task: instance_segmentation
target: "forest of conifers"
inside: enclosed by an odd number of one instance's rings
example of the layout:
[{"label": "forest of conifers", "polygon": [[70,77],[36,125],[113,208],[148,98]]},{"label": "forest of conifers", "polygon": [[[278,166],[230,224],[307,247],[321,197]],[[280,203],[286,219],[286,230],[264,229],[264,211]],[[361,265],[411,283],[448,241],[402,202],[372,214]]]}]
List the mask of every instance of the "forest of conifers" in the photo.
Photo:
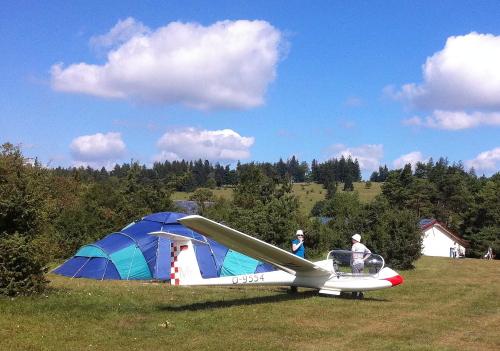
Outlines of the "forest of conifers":
[{"label": "forest of conifers", "polygon": [[[286,249],[297,227],[305,230],[308,258],[317,258],[329,249],[349,249],[351,234],[360,232],[368,247],[385,257],[388,264],[396,268],[409,269],[420,256],[421,239],[418,223],[422,218],[435,218],[471,244],[466,254],[470,257],[480,257],[490,245],[496,253],[500,248],[500,173],[489,177],[477,177],[473,170],[465,170],[461,163],[451,165],[442,157],[436,162],[418,163],[413,171],[410,164],[399,170],[388,170],[386,166],[373,173],[370,180],[383,182],[382,193],[369,203],[361,203],[351,184],[362,180],[358,161],[350,158],[331,159],[323,163],[313,160],[311,166],[294,158],[274,163],[238,163],[234,170],[205,160],[156,163],[150,168],[136,163],[117,165],[113,170],[84,168],[50,168],[24,157],[19,147],[6,143],[0,147],[0,267],[2,274],[0,289],[4,294],[6,273],[28,264],[33,270],[42,269],[50,261],[67,259],[83,245],[96,241],[138,219],[152,213],[168,211],[183,211],[170,200],[174,191],[194,192],[191,198],[199,203],[200,214],[214,220],[227,222],[232,227]],[[309,216],[299,210],[299,199],[291,193],[292,182],[317,182],[325,188],[325,199],[317,203]],[[233,190],[232,199],[216,198],[210,189],[230,186]],[[24,255],[23,260],[13,262],[12,257]],[[38,289],[33,283],[25,292]],[[321,217],[333,218],[325,224]]]}]

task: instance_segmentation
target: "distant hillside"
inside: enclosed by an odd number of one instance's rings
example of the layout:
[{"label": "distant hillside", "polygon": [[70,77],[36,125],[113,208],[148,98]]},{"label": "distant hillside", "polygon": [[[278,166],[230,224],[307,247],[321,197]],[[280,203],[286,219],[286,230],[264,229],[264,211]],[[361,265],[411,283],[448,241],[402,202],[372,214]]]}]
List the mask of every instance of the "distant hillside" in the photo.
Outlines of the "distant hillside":
[{"label": "distant hillside", "polygon": [[[321,184],[311,183],[295,183],[293,186],[293,194],[299,197],[301,204],[302,212],[309,214],[315,203],[325,199],[326,191]],[[366,203],[370,202],[375,196],[381,193],[381,183],[372,182],[371,189],[365,189],[365,182],[357,182],[353,184],[355,189],[359,194],[361,202]],[[211,191],[218,197],[230,199],[232,195],[232,188],[218,188]],[[179,192],[175,192],[172,196],[172,200],[188,200],[193,193]],[[343,183],[339,183],[338,189],[342,192]]]},{"label": "distant hillside", "polygon": [[[323,188],[322,184],[310,183],[295,183],[293,189],[294,195],[298,196],[300,200],[302,209],[303,212],[309,214],[315,203],[325,199],[326,190]],[[354,185],[354,189],[359,193],[360,201],[363,203],[368,203],[377,195],[381,193],[381,183],[374,183],[373,181],[370,189],[365,189],[365,182],[356,182]],[[344,184],[339,182],[338,191],[342,192]]]}]

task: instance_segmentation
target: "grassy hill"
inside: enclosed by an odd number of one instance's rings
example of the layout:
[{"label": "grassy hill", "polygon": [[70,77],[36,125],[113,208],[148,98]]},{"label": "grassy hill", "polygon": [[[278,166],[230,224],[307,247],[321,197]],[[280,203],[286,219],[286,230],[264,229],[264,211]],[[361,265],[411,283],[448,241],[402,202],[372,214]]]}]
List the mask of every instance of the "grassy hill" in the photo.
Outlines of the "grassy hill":
[{"label": "grassy hill", "polygon": [[[301,208],[303,212],[309,214],[315,203],[325,199],[326,190],[324,189],[322,185],[314,183],[295,183],[293,187],[293,194],[299,197],[301,204]],[[377,195],[381,192],[381,183],[374,183],[373,181],[370,189],[365,189],[365,182],[354,183],[354,189],[359,193],[360,201],[364,203],[368,203]],[[338,187],[338,191],[341,192],[343,188],[343,183],[339,183]]]},{"label": "grassy hill", "polygon": [[3,350],[266,350],[352,350],[360,347],[367,350],[492,350],[500,347],[500,291],[500,261],[424,257],[416,263],[416,270],[400,272],[405,280],[403,284],[391,289],[367,292],[364,300],[350,300],[337,298],[319,297],[313,289],[299,289],[299,293],[290,295],[285,287],[182,287],[153,282],[74,279],[50,274],[51,290],[44,296],[33,298],[0,299],[0,332]]},{"label": "grassy hill", "polygon": [[[309,214],[315,203],[325,199],[326,190],[320,184],[312,183],[293,183],[293,194],[298,196],[300,200],[303,213]],[[367,204],[370,201],[381,192],[381,183],[372,182],[372,185],[370,189],[365,188],[365,182],[354,183],[354,189],[359,193],[360,201]],[[232,188],[221,188],[212,190],[217,197],[231,198],[232,194]],[[172,196],[172,200],[188,200],[193,193],[175,192]],[[343,185],[341,182],[338,187],[339,191],[342,191]]]}]

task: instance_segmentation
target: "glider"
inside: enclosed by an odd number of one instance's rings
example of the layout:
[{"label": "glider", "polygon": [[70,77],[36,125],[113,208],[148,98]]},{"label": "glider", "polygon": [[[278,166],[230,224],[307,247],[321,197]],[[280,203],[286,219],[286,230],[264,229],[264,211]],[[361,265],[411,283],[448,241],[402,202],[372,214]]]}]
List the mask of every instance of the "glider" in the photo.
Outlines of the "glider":
[{"label": "glider", "polygon": [[319,289],[319,294],[334,295],[340,295],[344,293],[355,293],[393,287],[402,283],[403,279],[398,273],[388,267],[384,267],[384,261],[382,257],[373,253],[366,255],[365,266],[365,272],[358,274],[351,273],[350,262],[353,253],[349,251],[335,250],[329,252],[326,260],[312,262],[279,248],[224,225],[198,215],[192,215],[177,219],[181,224],[233,250],[267,264],[274,266],[278,270],[269,272],[203,279],[195,256],[194,247],[198,245],[206,245],[206,242],[162,231],[149,233],[172,241],[171,264],[171,282],[175,285],[187,285],[191,286],[204,285],[230,286],[235,285],[276,285],[313,288]]}]

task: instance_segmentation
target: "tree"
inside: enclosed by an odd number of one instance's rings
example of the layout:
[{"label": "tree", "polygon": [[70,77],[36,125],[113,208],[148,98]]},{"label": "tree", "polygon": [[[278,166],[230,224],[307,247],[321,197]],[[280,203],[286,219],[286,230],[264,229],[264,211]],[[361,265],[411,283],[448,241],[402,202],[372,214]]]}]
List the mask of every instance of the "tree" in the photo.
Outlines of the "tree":
[{"label": "tree", "polygon": [[0,148],[0,290],[0,294],[9,296],[26,295],[43,292],[48,282],[44,276],[45,271],[43,267],[47,262],[47,257],[41,253],[41,248],[37,244],[36,239],[46,237],[50,232],[52,218],[56,216],[58,207],[52,193],[54,189],[54,178],[51,172],[39,164],[37,160],[33,162],[23,157],[19,147],[6,142]]},{"label": "tree", "polygon": [[206,187],[213,189],[217,187],[217,183],[213,174],[210,174],[208,178],[206,183]]},{"label": "tree", "polygon": [[356,192],[348,193],[338,193],[334,195],[331,199],[325,201],[323,205],[323,209],[321,215],[324,217],[332,217],[337,219],[341,221],[350,221],[354,219],[359,215],[362,208],[362,204],[359,200],[359,194]]},{"label": "tree", "polygon": [[278,162],[275,166],[277,170],[279,178],[280,177],[284,177],[287,172],[287,166],[285,162],[284,163],[281,157]]},{"label": "tree", "polygon": [[498,255],[500,251],[500,228],[497,226],[493,227],[484,227],[472,237],[470,242],[471,246],[469,249],[469,256],[474,257],[482,257],[487,251],[488,247],[492,247],[493,253]]},{"label": "tree", "polygon": [[311,216],[313,217],[317,217],[321,216],[326,200],[321,200],[317,202],[316,202],[311,210]]},{"label": "tree", "polygon": [[484,254],[485,247],[490,246],[495,246],[500,240],[500,177],[494,175],[491,179],[486,182],[484,187],[475,195],[474,200],[470,205],[470,209],[466,213],[460,229],[463,234],[465,240],[469,241],[471,245],[467,253],[473,257],[478,257]]},{"label": "tree", "polygon": [[345,181],[343,189],[343,191],[354,191],[353,178],[350,174],[348,174]]},{"label": "tree", "polygon": [[373,172],[370,178],[371,181],[376,182],[386,182],[387,178],[389,175],[389,171],[386,164],[384,167],[380,166],[379,167],[379,171],[377,172]]},{"label": "tree", "polygon": [[319,182],[319,170],[318,161],[315,159],[313,159],[311,165],[311,180],[315,182]]},{"label": "tree", "polygon": [[28,241],[26,237],[22,237],[18,234],[8,235],[4,233],[0,238],[0,295],[8,296],[29,295],[38,294],[44,292],[49,282],[45,277],[46,270],[43,266],[47,263],[36,255],[36,250]]},{"label": "tree", "polygon": [[390,172],[386,182],[382,187],[382,193],[389,201],[393,205],[399,208],[404,208],[405,204],[410,200],[411,196],[411,190],[410,186],[413,181],[411,169],[411,165],[407,164],[403,170],[398,170]]},{"label": "tree", "polygon": [[296,158],[294,154],[291,159],[287,160],[287,172],[291,177],[293,182],[297,182],[302,181],[300,180],[304,178],[304,176],[300,174],[300,171],[299,162]]},{"label": "tree", "polygon": [[387,264],[397,269],[409,269],[414,268],[413,264],[417,259],[421,257],[422,241],[421,233],[418,224],[418,218],[413,211],[393,209],[390,205],[383,197],[377,197],[371,204],[367,205],[362,217],[363,221],[363,234],[365,234],[365,241],[372,250],[374,252],[383,256]]},{"label": "tree", "polygon": [[199,203],[215,201],[215,197],[213,193],[210,189],[206,188],[199,188],[195,190],[195,191],[189,198],[190,201],[195,201]]},{"label": "tree", "polygon": [[419,178],[415,178],[410,189],[410,196],[406,203],[405,208],[412,209],[416,213],[419,218],[435,218],[437,213],[436,212],[436,206],[435,204],[440,197],[439,191],[436,186],[432,183],[425,179]]},{"label": "tree", "polygon": [[325,184],[326,190],[325,199],[328,200],[332,199],[335,195],[337,193],[338,183],[332,181]]}]

